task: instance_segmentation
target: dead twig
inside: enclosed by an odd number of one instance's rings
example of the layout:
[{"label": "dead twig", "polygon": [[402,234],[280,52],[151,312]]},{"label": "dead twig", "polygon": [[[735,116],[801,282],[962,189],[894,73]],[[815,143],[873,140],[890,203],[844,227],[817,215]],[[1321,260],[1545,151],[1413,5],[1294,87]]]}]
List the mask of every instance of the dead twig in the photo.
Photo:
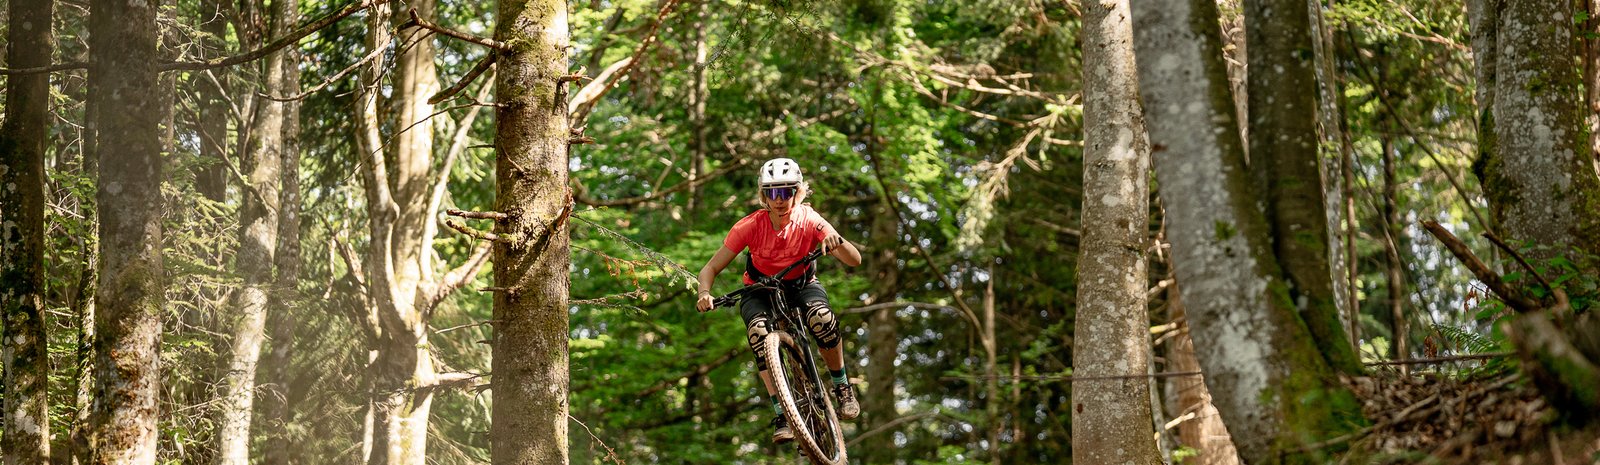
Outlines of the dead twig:
[{"label": "dead twig", "polygon": [[463,234],[482,240],[494,242],[505,242],[503,238],[491,232],[483,231],[467,227],[456,222],[447,220],[445,224],[452,229],[454,229]]}]

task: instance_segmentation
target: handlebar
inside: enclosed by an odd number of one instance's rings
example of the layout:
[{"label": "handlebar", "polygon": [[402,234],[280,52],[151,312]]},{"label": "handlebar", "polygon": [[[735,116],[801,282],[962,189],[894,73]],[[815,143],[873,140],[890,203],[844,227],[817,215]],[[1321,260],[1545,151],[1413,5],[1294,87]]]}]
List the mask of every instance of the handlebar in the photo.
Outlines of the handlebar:
[{"label": "handlebar", "polygon": [[823,252],[821,248],[817,248],[805,256],[776,273],[762,277],[754,283],[713,299],[713,308],[731,307],[736,305],[741,297],[745,294],[758,289],[775,288],[781,280],[781,278],[800,265],[814,261],[822,256]]}]

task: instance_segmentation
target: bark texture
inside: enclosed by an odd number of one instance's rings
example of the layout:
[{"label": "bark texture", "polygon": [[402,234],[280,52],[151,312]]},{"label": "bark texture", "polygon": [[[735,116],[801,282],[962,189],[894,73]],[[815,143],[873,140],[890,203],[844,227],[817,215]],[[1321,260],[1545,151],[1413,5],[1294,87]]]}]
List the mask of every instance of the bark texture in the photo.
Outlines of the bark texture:
[{"label": "bark texture", "polygon": [[1343,373],[1359,373],[1363,369],[1342,328],[1330,265],[1327,215],[1316,127],[1317,91],[1310,20],[1304,0],[1244,0],[1244,10],[1248,53],[1249,148],[1251,168],[1265,183],[1265,211],[1271,231],[1273,253],[1286,278],[1289,293],[1328,365]]},{"label": "bark texture", "polygon": [[[11,75],[6,83],[4,120],[0,127],[0,239],[0,315],[3,319],[3,360],[5,389],[3,431],[0,444],[4,465],[50,463],[50,435],[48,389],[50,370],[44,307],[44,208],[46,203],[44,165],[49,118],[49,74]],[[50,65],[54,48],[52,29],[53,5],[50,1],[13,0],[10,4],[6,57],[9,68],[26,68]]]},{"label": "bark texture", "polygon": [[1494,216],[1509,238],[1554,248],[1532,251],[1529,258],[1540,260],[1563,254],[1563,248],[1576,247],[1590,254],[1600,254],[1600,204],[1600,179],[1594,172],[1595,154],[1590,150],[1583,129],[1581,86],[1573,46],[1570,8],[1551,8],[1549,3],[1536,0],[1505,0],[1494,3],[1498,10],[1485,9],[1473,16],[1492,14],[1496,20],[1493,27],[1494,68],[1493,97],[1489,107],[1494,116],[1494,151],[1484,153],[1480,174]]},{"label": "bark texture", "polygon": [[[1128,0],[1100,1],[1084,9],[1084,110],[1083,232],[1078,274],[1079,308],[1073,350],[1073,376],[1093,378],[1144,374],[1150,361],[1149,320],[1146,308],[1147,269],[1144,256],[1149,218],[1149,144],[1139,106]],[[1162,461],[1153,437],[1151,397],[1148,378],[1135,377],[1126,379],[1089,379],[1072,381],[1072,451],[1074,463],[1158,464]]]},{"label": "bark texture", "polygon": [[1317,125],[1322,147],[1318,151],[1326,220],[1325,224],[1332,291],[1339,322],[1359,363],[1359,344],[1352,322],[1360,320],[1355,314],[1360,305],[1352,299],[1353,280],[1346,279],[1355,267],[1353,244],[1344,242],[1347,223],[1354,223],[1356,217],[1344,207],[1352,197],[1344,191],[1349,184],[1343,176],[1346,157],[1352,152],[1343,118],[1342,86],[1334,63],[1336,55],[1333,34],[1322,13],[1321,0],[1307,0],[1307,5],[1316,79],[1318,84]]},{"label": "bark texture", "polygon": [[[297,460],[294,438],[289,436],[294,419],[295,405],[306,389],[298,387],[290,364],[293,353],[294,335],[298,325],[297,315],[299,296],[297,285],[300,274],[301,255],[299,241],[300,210],[299,157],[299,102],[288,102],[284,109],[283,139],[285,147],[281,151],[281,178],[279,229],[274,257],[276,274],[273,292],[269,294],[268,341],[271,350],[264,356],[263,363],[268,369],[269,386],[264,391],[263,424],[270,432],[264,452],[263,462],[270,465],[285,465]],[[298,51],[290,51],[284,66],[285,93],[299,93]],[[297,11],[287,20],[291,24],[299,23]]]},{"label": "bark texture", "polygon": [[[254,126],[243,154],[243,167],[248,185],[244,186],[243,204],[240,213],[241,227],[235,267],[243,279],[242,285],[233,296],[234,311],[227,370],[223,375],[221,401],[218,408],[218,443],[216,461],[219,465],[244,465],[250,463],[251,422],[255,399],[257,367],[264,344],[269,295],[274,284],[273,270],[279,230],[280,194],[284,120],[286,103],[267,99],[260,99],[253,118]],[[267,95],[285,95],[288,88],[285,69],[287,50],[270,53],[261,63],[261,92]],[[298,0],[273,1],[270,17],[272,36],[280,36],[292,27],[291,12],[298,8]]]},{"label": "bark texture", "polygon": [[495,332],[492,344],[493,396],[490,457],[493,464],[568,464],[568,308],[570,241],[566,225],[571,199],[567,186],[569,124],[561,76],[567,74],[569,35],[566,2],[557,0],[501,0],[498,5],[495,39],[510,46],[499,54],[496,81],[496,210],[509,216],[496,224],[495,232],[504,240],[494,246],[494,280],[496,291],[493,304]]},{"label": "bark texture", "polygon": [[1311,457],[1293,453],[1305,441],[1314,441],[1348,431],[1361,421],[1358,407],[1350,393],[1338,384],[1297,313],[1271,251],[1266,223],[1257,206],[1261,200],[1251,184],[1226,81],[1214,2],[1207,0],[1138,1],[1132,8],[1140,86],[1156,169],[1167,211],[1176,275],[1185,286],[1190,321],[1199,358],[1220,413],[1227,422],[1243,458],[1258,463],[1313,461]]},{"label": "bark texture", "polygon": [[[1170,411],[1175,419],[1180,422],[1177,427],[1179,440],[1183,445],[1197,449],[1198,455],[1183,462],[1189,465],[1237,465],[1241,463],[1238,453],[1205,385],[1203,376],[1174,376],[1167,379]],[[1178,328],[1179,333],[1169,341],[1167,353],[1167,370],[1175,372],[1202,371],[1197,357],[1189,326],[1185,323]],[[1170,316],[1175,321],[1186,316],[1179,284],[1175,284],[1167,290]]]},{"label": "bark texture", "polygon": [[151,464],[155,462],[157,438],[157,394],[159,389],[158,348],[161,312],[164,305],[161,214],[164,207],[158,184],[162,179],[160,115],[172,110],[156,104],[163,99],[157,89],[157,14],[162,2],[129,2],[113,0],[93,0],[90,5],[90,98],[96,117],[92,122],[98,134],[96,144],[101,176],[96,198],[100,235],[94,347],[95,385],[92,407],[90,440],[91,464]]}]

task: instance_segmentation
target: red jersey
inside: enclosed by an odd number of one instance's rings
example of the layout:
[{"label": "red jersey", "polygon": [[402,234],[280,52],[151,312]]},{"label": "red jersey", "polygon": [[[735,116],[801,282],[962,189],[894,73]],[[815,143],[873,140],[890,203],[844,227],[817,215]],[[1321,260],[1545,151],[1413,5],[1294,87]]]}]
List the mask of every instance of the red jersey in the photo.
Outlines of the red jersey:
[{"label": "red jersey", "polygon": [[[777,272],[802,258],[812,250],[818,247],[824,237],[834,232],[834,228],[808,205],[798,205],[791,210],[789,223],[779,230],[773,227],[767,210],[763,209],[750,214],[740,220],[732,227],[723,243],[724,247],[737,253],[749,247],[754,267],[763,274],[769,275]],[[805,275],[806,267],[793,269],[784,279],[797,279]],[[745,285],[754,283],[747,272],[744,277]]]}]

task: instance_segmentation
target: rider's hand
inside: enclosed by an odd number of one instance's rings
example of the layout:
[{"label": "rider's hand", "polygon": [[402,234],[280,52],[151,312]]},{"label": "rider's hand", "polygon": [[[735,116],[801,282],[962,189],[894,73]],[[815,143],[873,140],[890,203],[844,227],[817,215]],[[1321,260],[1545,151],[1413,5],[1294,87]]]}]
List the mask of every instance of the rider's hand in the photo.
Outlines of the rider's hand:
[{"label": "rider's hand", "polygon": [[831,253],[835,248],[843,244],[844,240],[838,233],[830,231],[822,240],[822,251],[824,255]]},{"label": "rider's hand", "polygon": [[698,311],[702,313],[712,310],[714,308],[712,295],[708,292],[700,292],[698,297],[696,306]]}]

